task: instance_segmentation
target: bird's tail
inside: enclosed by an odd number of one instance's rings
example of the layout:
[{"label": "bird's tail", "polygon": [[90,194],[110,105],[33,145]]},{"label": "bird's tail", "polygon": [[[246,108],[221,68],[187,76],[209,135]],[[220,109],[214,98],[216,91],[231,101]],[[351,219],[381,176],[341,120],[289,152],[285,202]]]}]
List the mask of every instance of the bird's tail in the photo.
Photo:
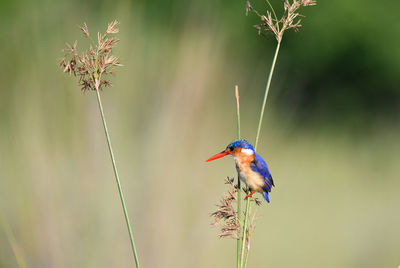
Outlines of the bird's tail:
[{"label": "bird's tail", "polygon": [[268,203],[270,202],[269,198],[268,191],[264,191],[263,194],[264,197]]}]

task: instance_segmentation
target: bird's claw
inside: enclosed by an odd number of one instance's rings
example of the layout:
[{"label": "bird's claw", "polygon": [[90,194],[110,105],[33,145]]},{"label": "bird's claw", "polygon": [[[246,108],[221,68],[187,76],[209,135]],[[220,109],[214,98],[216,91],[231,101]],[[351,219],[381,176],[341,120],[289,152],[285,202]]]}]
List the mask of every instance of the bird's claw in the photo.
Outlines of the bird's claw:
[{"label": "bird's claw", "polygon": [[250,197],[251,198],[255,192],[256,191],[252,191],[250,194],[246,195],[245,199],[248,199]]}]

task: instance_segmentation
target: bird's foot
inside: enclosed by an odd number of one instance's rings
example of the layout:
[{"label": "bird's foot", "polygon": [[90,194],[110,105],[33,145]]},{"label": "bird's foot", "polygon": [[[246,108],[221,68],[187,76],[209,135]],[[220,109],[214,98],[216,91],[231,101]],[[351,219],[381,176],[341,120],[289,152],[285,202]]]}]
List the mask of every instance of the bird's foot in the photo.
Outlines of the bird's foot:
[{"label": "bird's foot", "polygon": [[245,199],[248,199],[250,197],[251,198],[255,192],[256,191],[252,191],[250,194],[246,195]]}]

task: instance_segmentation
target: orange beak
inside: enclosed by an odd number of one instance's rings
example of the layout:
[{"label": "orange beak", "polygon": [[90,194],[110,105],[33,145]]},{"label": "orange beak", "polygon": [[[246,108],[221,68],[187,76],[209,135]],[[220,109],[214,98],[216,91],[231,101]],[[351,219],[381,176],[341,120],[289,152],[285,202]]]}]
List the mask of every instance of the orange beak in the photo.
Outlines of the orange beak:
[{"label": "orange beak", "polygon": [[206,162],[207,162],[221,158],[229,154],[229,153],[224,151],[222,152],[221,152],[213,156],[206,160]]}]

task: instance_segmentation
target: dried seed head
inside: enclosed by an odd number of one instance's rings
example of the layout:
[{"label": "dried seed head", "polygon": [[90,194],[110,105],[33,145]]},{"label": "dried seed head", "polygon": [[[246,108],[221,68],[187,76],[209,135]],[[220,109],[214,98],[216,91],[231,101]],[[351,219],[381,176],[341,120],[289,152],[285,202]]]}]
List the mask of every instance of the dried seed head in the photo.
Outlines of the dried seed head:
[{"label": "dried seed head", "polygon": [[[77,50],[77,41],[75,41],[73,45],[66,44],[66,48],[62,51],[66,52],[64,56],[59,62],[59,66],[62,67],[64,72],[78,76],[78,81],[82,91],[93,90],[101,90],[105,87],[112,85],[110,81],[106,79],[107,75],[116,73],[113,67],[122,66],[118,58],[111,54],[112,50],[119,39],[115,37],[107,38],[108,35],[118,33],[118,28],[119,22],[114,21],[109,23],[106,31],[104,34],[98,33],[98,37],[97,44],[89,44],[89,52],[86,51],[79,54]],[[79,27],[85,36],[85,37],[90,38],[90,33],[85,22],[83,26]]]},{"label": "dried seed head", "polygon": [[86,22],[84,22],[83,26],[81,26],[79,27],[85,36],[88,38],[90,37],[90,35]]},{"label": "dried seed head", "polygon": [[234,208],[233,204],[237,199],[236,194],[237,196],[237,188],[234,183],[234,178],[231,179],[228,177],[225,182],[225,183],[230,185],[230,188],[227,193],[221,198],[220,203],[217,207],[218,209],[214,212],[210,214],[214,219],[212,223],[212,226],[221,225],[219,237],[228,237],[237,238],[239,233],[240,229],[237,223],[237,213]]},{"label": "dried seed head", "polygon": [[61,51],[65,51],[63,52],[71,54],[76,54],[77,48],[77,40],[73,43],[73,45],[68,44],[70,43],[66,43],[66,48],[65,48]]},{"label": "dried seed head", "polygon": [[66,61],[65,57],[61,58],[60,59],[58,65],[61,67],[65,68],[66,64],[65,59]]},{"label": "dried seed head", "polygon": [[253,8],[249,0],[246,0],[246,16],[247,16],[249,11],[253,11]]},{"label": "dried seed head", "polygon": [[115,20],[113,22],[109,23],[106,31],[106,35],[109,34],[115,34],[119,32],[119,27],[118,29],[119,23],[119,22]]},{"label": "dried seed head", "polygon": [[316,5],[316,1],[314,0],[302,0],[301,5],[304,6],[312,6]]},{"label": "dried seed head", "polygon": [[237,239],[238,237],[238,232],[240,231],[240,227],[237,225],[237,221],[236,218],[232,218],[234,219],[227,220],[223,226],[221,226],[221,231],[219,235],[220,238],[229,237],[231,237]]},{"label": "dried seed head", "polygon": [[277,18],[275,12],[271,6],[271,8],[274,18],[272,18],[271,11],[267,10],[267,15],[262,15],[253,8],[248,0],[247,0],[246,5],[246,12],[251,11],[261,18],[262,24],[256,25],[255,26],[260,35],[263,31],[268,32],[272,32],[279,43],[281,42],[284,32],[289,29],[296,31],[301,27],[301,19],[299,17],[303,16],[296,11],[301,7],[317,5],[315,0],[292,0],[292,4],[288,0],[284,0],[284,13],[280,19]]}]

